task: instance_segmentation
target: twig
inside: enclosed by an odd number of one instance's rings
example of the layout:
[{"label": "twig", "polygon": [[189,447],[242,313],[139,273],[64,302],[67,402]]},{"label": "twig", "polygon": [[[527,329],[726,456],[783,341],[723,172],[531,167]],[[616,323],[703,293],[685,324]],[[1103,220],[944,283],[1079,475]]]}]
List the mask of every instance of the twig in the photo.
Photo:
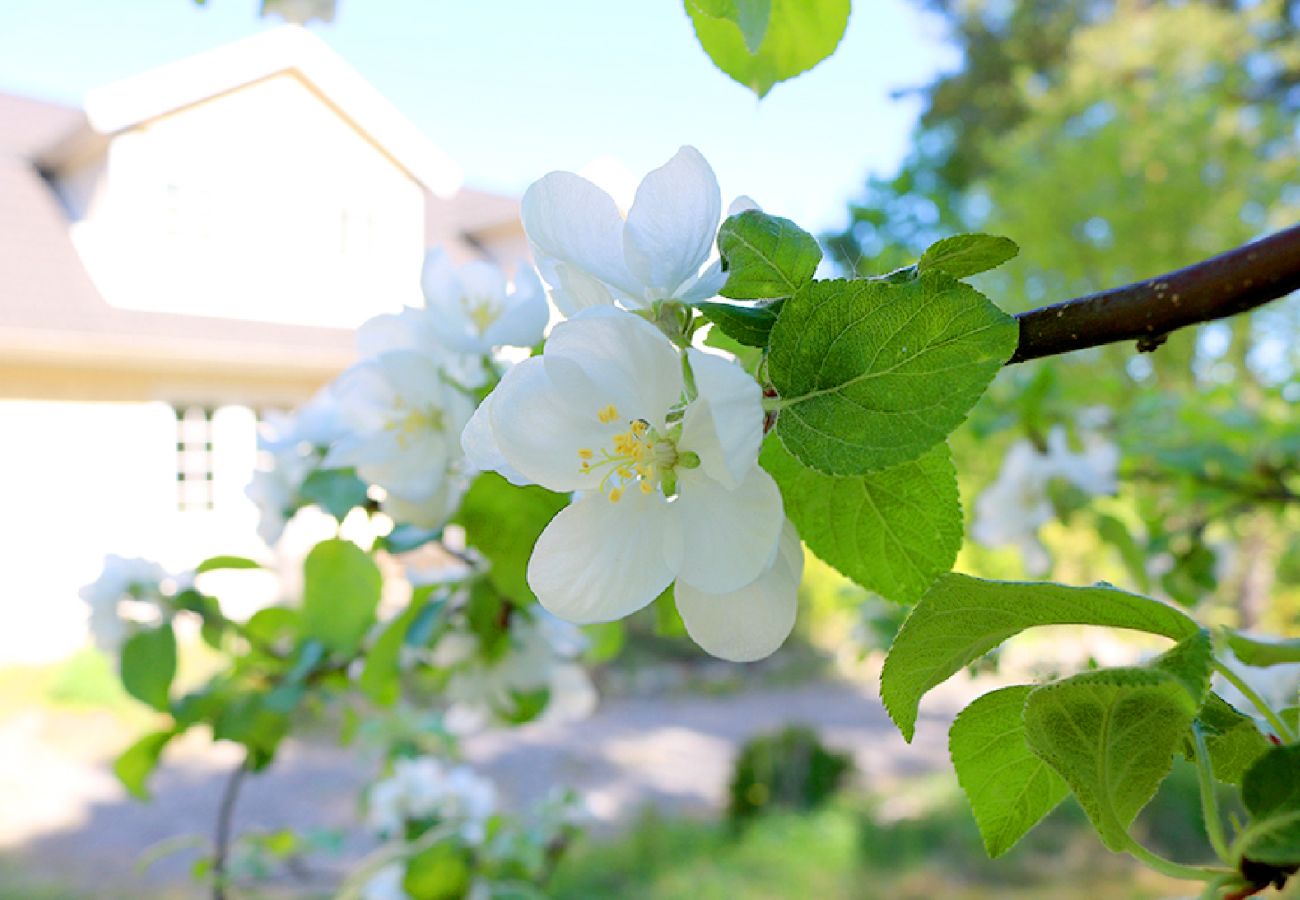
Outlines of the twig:
[{"label": "twig", "polygon": [[1182,269],[1147,280],[1024,312],[1017,316],[1020,328],[1019,345],[1009,364],[1127,340],[1138,340],[1138,350],[1153,351],[1169,333],[1184,327],[1237,315],[1284,296],[1300,287],[1300,224]]},{"label": "twig", "polygon": [[249,770],[249,759],[247,754],[237,767],[231,772],[224,789],[218,810],[212,871],[213,881],[212,900],[226,900],[226,870],[229,852],[234,810],[243,781]]}]

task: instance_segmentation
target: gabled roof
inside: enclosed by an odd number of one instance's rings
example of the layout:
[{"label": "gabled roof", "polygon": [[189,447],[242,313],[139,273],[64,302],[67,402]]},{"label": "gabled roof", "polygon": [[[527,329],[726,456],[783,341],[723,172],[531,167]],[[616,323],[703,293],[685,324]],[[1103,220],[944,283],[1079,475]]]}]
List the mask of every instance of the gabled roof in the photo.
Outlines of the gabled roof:
[{"label": "gabled roof", "polygon": [[449,197],[458,190],[462,177],[459,167],[369,83],[320,39],[300,26],[286,25],[142,73],[88,92],[85,112],[94,131],[109,135],[284,72],[292,72],[316,89],[320,95],[415,179],[437,196]]},{"label": "gabled roof", "polygon": [[137,363],[180,361],[209,368],[338,371],[353,357],[353,334],[349,330],[123,309],[108,305],[91,280],[70,237],[66,219],[54,191],[28,160],[0,154],[0,269],[0,357],[13,361],[23,358],[48,361],[80,359]]}]

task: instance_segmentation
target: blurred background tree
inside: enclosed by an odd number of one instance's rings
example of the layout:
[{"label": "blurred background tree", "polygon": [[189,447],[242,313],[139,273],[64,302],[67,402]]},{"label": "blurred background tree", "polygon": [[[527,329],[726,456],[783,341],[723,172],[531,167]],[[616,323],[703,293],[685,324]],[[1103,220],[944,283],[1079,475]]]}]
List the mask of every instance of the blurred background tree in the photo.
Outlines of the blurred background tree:
[{"label": "blurred background tree", "polygon": [[[836,266],[845,273],[878,274],[912,262],[931,241],[954,232],[983,231],[1007,235],[1021,244],[1021,256],[980,284],[1006,310],[1016,312],[1150,277],[1192,263],[1298,220],[1300,209],[1297,120],[1300,109],[1300,10],[1294,2],[1091,2],[1087,0],[927,0],[962,53],[962,66],[914,92],[924,102],[909,156],[894,176],[871,178],[852,206],[847,229],[824,237]],[[1155,354],[1138,354],[1131,345],[1118,345],[1008,368],[953,442],[967,502],[994,478],[1006,445],[1024,435],[1040,445],[1054,423],[1078,431],[1080,410],[1101,404],[1111,412],[1103,429],[1124,452],[1121,495],[1080,510],[1066,498],[1057,504],[1063,520],[1044,529],[1058,578],[1080,582],[1103,579],[1193,605],[1208,603],[1225,622],[1289,630],[1300,611],[1300,548],[1295,541],[1300,447],[1295,436],[1300,307],[1293,297],[1251,315],[1174,334]],[[1017,555],[968,543],[958,566],[1005,578],[1023,575]]]}]

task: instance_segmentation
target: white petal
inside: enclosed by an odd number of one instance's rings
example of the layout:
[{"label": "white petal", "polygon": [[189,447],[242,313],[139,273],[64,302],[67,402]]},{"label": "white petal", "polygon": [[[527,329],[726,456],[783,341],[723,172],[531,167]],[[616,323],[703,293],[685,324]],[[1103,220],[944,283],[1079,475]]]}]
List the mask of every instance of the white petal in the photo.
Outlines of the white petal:
[{"label": "white petal", "polygon": [[714,173],[697,149],[685,145],[663,166],[648,174],[639,187],[627,220],[623,248],[628,267],[636,277],[653,291],[653,299],[674,297],[688,280],[693,279],[710,254],[719,224],[721,209],[721,196]]},{"label": "white petal", "polygon": [[400,314],[382,314],[365,321],[357,330],[355,341],[359,355],[364,358],[374,356],[397,349],[413,347],[415,338],[410,327],[410,319]]},{"label": "white petal", "polygon": [[536,543],[527,570],[528,583],[545,609],[564,619],[580,624],[617,620],[650,604],[673,580],[681,542],[669,504],[657,493],[647,495],[631,490],[617,504],[601,494],[589,494],[564,509],[548,524]]},{"label": "white petal", "polygon": [[395,393],[408,406],[443,401],[446,389],[438,365],[430,356],[415,350],[397,350],[382,354],[374,361]]},{"label": "white petal", "polygon": [[541,341],[549,316],[544,290],[538,277],[531,267],[521,266],[515,277],[514,291],[507,299],[502,314],[485,331],[483,337],[490,346],[532,347]]},{"label": "white petal", "polygon": [[457,274],[460,285],[460,299],[465,297],[500,301],[504,299],[506,291],[506,282],[504,274],[496,265],[480,260],[474,260],[461,267]]},{"label": "white petal", "polygon": [[737,215],[742,212],[752,210],[756,210],[761,211],[761,206],[752,198],[747,195],[741,195],[737,196],[728,207],[727,214],[727,218]]},{"label": "white petal", "polygon": [[491,425],[490,416],[491,405],[496,395],[493,391],[480,405],[471,417],[461,435],[462,448],[470,465],[482,471],[492,471],[501,475],[511,483],[520,486],[533,483],[510,465],[501,452]]},{"label": "white petal", "polygon": [[547,256],[581,270],[630,295],[639,296],[645,292],[628,271],[623,252],[623,221],[612,198],[589,181],[569,172],[552,172],[530,186],[521,201],[521,217],[528,240]]},{"label": "white petal", "polygon": [[421,276],[421,286],[426,302],[430,307],[442,310],[457,305],[462,291],[456,268],[444,250],[434,249],[427,252],[424,259]]},{"label": "white petal", "polygon": [[734,662],[746,662],[764,658],[779,648],[794,627],[797,609],[797,592],[802,573],[803,555],[799,539],[792,525],[785,523],[780,540],[780,551],[772,565],[752,583],[736,591],[723,594],[705,593],[679,581],[675,591],[676,605],[691,638],[711,655]]},{"label": "white petal", "polygon": [[734,488],[755,465],[762,440],[764,418],[761,389],[756,381],[736,363],[691,348],[687,352],[698,391],[697,399],[687,407],[680,444],[682,449],[696,452],[700,457],[704,472],[728,488]]},{"label": "white petal", "polygon": [[532,482],[560,492],[595,488],[600,482],[600,472],[581,473],[579,449],[595,451],[606,444],[613,432],[592,416],[578,416],[569,400],[549,378],[542,357],[534,357],[523,361],[510,370],[493,392],[488,418],[497,448],[511,468]]},{"label": "white petal", "polygon": [[562,315],[570,317],[585,309],[597,306],[613,305],[614,299],[609,289],[604,283],[572,266],[549,257],[537,245],[531,245],[535,262],[551,289],[551,298]]},{"label": "white petal", "polygon": [[679,580],[707,593],[727,593],[747,585],[769,566],[775,554],[784,518],[781,496],[771,476],[757,465],[734,490],[729,490],[698,470],[679,470],[679,495],[674,503],[684,544]]},{"label": "white petal", "polygon": [[704,269],[694,281],[689,282],[680,292],[679,299],[687,303],[695,303],[715,298],[726,284],[728,273],[723,270],[720,259],[715,259],[708,267]]},{"label": "white petal", "polygon": [[612,307],[594,308],[556,326],[548,340],[544,357],[548,374],[566,396],[586,398],[590,409],[584,411],[593,418],[609,402],[618,408],[621,430],[626,427],[626,419],[644,418],[657,427],[680,397],[683,387],[680,358],[674,347],[657,328],[637,315]]}]

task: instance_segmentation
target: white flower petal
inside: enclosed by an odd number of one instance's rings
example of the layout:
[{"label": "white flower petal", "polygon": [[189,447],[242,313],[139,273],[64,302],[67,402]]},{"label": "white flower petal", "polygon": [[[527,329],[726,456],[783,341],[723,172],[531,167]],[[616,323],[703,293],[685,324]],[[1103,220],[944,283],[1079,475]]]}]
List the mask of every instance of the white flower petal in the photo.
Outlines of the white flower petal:
[{"label": "white flower petal", "polygon": [[421,286],[427,304],[434,309],[445,310],[457,305],[462,291],[456,268],[446,253],[440,249],[434,249],[427,252],[424,259],[421,276]]},{"label": "white flower petal", "polygon": [[515,277],[514,291],[507,300],[503,312],[484,332],[483,337],[489,346],[501,346],[532,347],[541,341],[549,316],[544,290],[538,277],[531,267],[521,266]]},{"label": "white flower petal", "polygon": [[758,383],[736,363],[690,348],[687,353],[699,395],[686,409],[680,447],[699,454],[703,471],[729,489],[735,487],[755,465],[763,436],[762,393]]},{"label": "white flower petal", "polygon": [[477,408],[461,434],[461,442],[462,448],[470,465],[480,470],[496,472],[513,484],[521,486],[533,483],[512,467],[501,452],[491,425],[491,405],[496,395],[494,391]]},{"label": "white flower petal", "polygon": [[675,591],[677,607],[690,637],[711,655],[734,662],[746,662],[764,658],[779,648],[794,628],[797,609],[797,592],[803,569],[803,555],[798,536],[791,524],[785,523],[780,540],[780,551],[770,567],[752,583],[738,590],[723,594],[708,594],[679,581]]},{"label": "white flower petal", "polygon": [[649,495],[630,490],[617,504],[601,494],[586,495],[561,511],[547,526],[536,543],[527,570],[528,583],[545,609],[568,621],[583,624],[620,619],[650,604],[673,580],[682,542],[671,507],[657,492]]},{"label": "white flower petal", "polygon": [[716,259],[700,273],[696,279],[687,283],[680,292],[679,299],[686,303],[696,303],[716,297],[726,284],[728,273],[723,270],[720,259]]},{"label": "white flower petal", "polygon": [[498,267],[482,260],[473,260],[460,267],[456,275],[460,283],[460,298],[483,299],[500,302],[504,300],[506,292],[506,282],[504,274]]},{"label": "white flower petal", "polygon": [[679,495],[672,505],[676,511],[684,545],[682,563],[678,573],[679,580],[708,593],[728,593],[747,585],[769,566],[777,550],[778,540],[784,520],[782,500],[776,484],[767,472],[756,465],[734,490],[728,490],[699,470],[679,470]]},{"label": "white flower petal", "polygon": [[611,402],[618,409],[620,430],[626,429],[626,419],[644,418],[656,427],[662,425],[664,416],[680,397],[683,389],[680,359],[674,347],[657,328],[637,315],[612,307],[592,309],[556,326],[548,340],[544,357],[548,374],[568,397],[584,397],[584,412],[595,420],[596,413]]},{"label": "white flower petal", "polygon": [[521,201],[521,217],[528,240],[546,256],[579,269],[632,296],[641,295],[640,287],[627,268],[623,251],[623,221],[612,198],[590,181],[568,172],[552,172],[530,186]]},{"label": "white flower petal", "polygon": [[496,446],[510,467],[533,483],[561,492],[595,488],[600,480],[600,472],[581,473],[579,450],[594,450],[608,443],[612,426],[603,426],[595,416],[578,415],[571,400],[550,379],[542,357],[534,357],[523,361],[510,370],[493,392],[488,415]]},{"label": "white flower petal", "polygon": [[365,321],[356,332],[355,342],[359,355],[364,358],[372,357],[392,350],[414,346],[409,320],[401,314],[382,314]]},{"label": "white flower petal", "polygon": [[648,299],[675,297],[684,284],[695,277],[711,251],[720,220],[721,195],[714,173],[697,149],[685,145],[663,166],[649,173],[639,186],[626,223],[623,249],[628,268],[652,292]]},{"label": "white flower petal", "polygon": [[592,307],[614,305],[614,299],[609,288],[602,282],[571,265],[551,258],[535,245],[531,245],[536,265],[551,288],[551,298],[559,312],[566,317],[572,317],[581,311]]},{"label": "white flower petal", "polygon": [[761,206],[752,198],[747,195],[742,194],[737,196],[728,207],[727,214],[727,218],[737,215],[742,212],[753,210],[762,211]]}]

